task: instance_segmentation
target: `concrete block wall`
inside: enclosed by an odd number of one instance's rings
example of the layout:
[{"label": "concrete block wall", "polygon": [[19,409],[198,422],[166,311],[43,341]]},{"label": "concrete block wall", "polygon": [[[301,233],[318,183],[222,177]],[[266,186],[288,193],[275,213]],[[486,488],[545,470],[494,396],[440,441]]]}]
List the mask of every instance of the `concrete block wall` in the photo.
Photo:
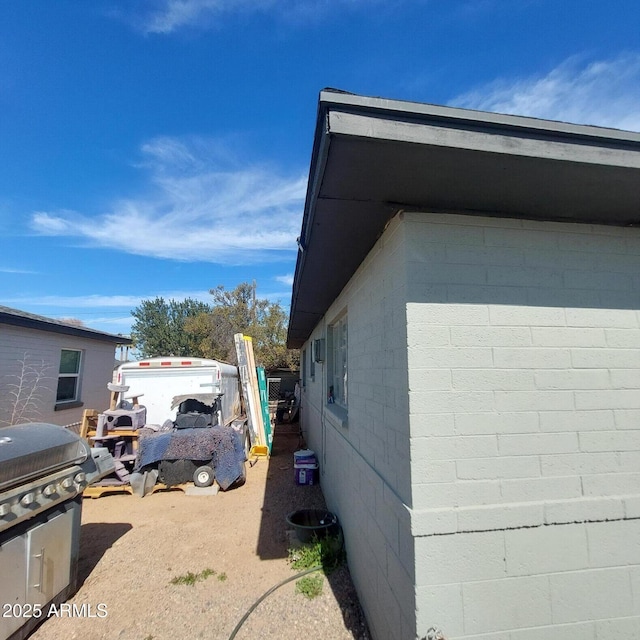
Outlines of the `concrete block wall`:
[{"label": "concrete block wall", "polygon": [[[39,389],[34,399],[34,409],[27,414],[30,422],[45,422],[64,426],[81,420],[84,409],[91,408],[101,411],[108,407],[109,399],[107,383],[111,382],[115,356],[115,345],[99,341],[7,325],[0,325],[0,426],[7,424],[11,416],[12,406],[11,392],[14,391],[22,369],[21,361],[26,360],[29,365],[43,370],[44,376],[39,385]],[[58,374],[62,349],[79,349],[83,351],[83,359],[81,373],[81,399],[84,406],[55,411]]]},{"label": "concrete block wall", "polygon": [[640,540],[640,521],[636,519],[602,522],[590,522],[424,537],[416,552],[417,576],[417,628],[425,630],[437,622],[447,638],[463,638],[467,640],[541,640],[554,637],[599,640],[640,637],[640,557],[638,545]]},{"label": "concrete block wall", "polygon": [[[326,363],[315,363],[315,376],[304,381],[301,411],[301,425],[308,445],[319,456],[321,485],[329,508],[340,518],[345,535],[349,567],[374,638],[378,640],[402,640],[415,637],[415,566],[408,504],[411,494],[409,451],[409,420],[406,352],[406,276],[402,224],[396,219],[391,222],[385,233],[314,331],[306,345],[307,359],[311,355],[313,339],[325,338],[333,319],[346,311],[348,318],[348,410],[346,414],[326,402]],[[304,371],[312,369],[308,361]]]},{"label": "concrete block wall", "polygon": [[431,625],[440,625],[447,638],[509,639],[638,637],[640,559],[633,544],[623,543],[625,532],[638,539],[640,508],[640,231],[633,229],[419,213],[403,214],[407,264],[407,335],[411,445],[411,531],[415,541],[417,632],[423,636]]}]

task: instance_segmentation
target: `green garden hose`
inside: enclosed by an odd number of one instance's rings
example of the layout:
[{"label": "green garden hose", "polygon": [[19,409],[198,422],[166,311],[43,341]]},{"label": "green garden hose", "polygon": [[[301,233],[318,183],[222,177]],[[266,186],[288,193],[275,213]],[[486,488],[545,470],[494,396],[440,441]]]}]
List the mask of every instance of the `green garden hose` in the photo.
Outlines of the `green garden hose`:
[{"label": "green garden hose", "polygon": [[229,637],[229,640],[234,640],[238,632],[251,613],[256,609],[258,605],[272,593],[282,586],[305,575],[316,571],[323,570],[323,565],[318,565],[318,566],[308,569],[289,577],[272,587],[257,600],[250,607],[240,620]]}]

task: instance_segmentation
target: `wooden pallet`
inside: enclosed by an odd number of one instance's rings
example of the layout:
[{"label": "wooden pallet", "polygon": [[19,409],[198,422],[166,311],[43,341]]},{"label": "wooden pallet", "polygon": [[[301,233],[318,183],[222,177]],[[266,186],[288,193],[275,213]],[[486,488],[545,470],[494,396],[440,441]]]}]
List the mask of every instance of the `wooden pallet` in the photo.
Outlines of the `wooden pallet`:
[{"label": "wooden pallet", "polygon": [[[98,411],[94,409],[86,409],[83,413],[82,423],[81,421],[80,435],[81,437],[88,440],[91,431],[94,436],[97,427],[98,415]],[[92,441],[89,442],[92,444]]]},{"label": "wooden pallet", "polygon": [[124,485],[92,485],[86,488],[83,493],[83,497],[86,497],[94,499],[101,497],[106,494],[124,493],[133,494],[131,486],[122,484]]},{"label": "wooden pallet", "polygon": [[[113,493],[127,493],[133,496],[133,490],[131,486],[127,484],[121,485],[92,485],[86,488],[83,493],[83,497],[88,497],[94,499],[101,497],[106,494]],[[174,485],[170,487],[159,483],[154,485],[147,495],[160,491],[180,490],[186,492],[189,487],[194,485],[187,483],[178,485]]]}]

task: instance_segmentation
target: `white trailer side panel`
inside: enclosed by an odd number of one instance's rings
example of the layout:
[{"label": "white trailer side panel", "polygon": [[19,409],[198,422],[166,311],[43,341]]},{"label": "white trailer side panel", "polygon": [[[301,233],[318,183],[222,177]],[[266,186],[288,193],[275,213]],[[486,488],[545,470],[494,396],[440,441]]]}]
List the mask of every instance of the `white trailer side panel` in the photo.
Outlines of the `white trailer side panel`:
[{"label": "white trailer side panel", "polygon": [[178,407],[172,407],[175,396],[211,394],[224,394],[222,398],[222,411],[223,423],[227,424],[241,414],[241,407],[237,367],[211,360],[196,360],[197,364],[180,364],[184,359],[165,358],[167,359],[152,359],[123,365],[118,369],[117,383],[129,386],[129,391],[124,395],[128,397],[140,395],[140,404],[146,407],[147,412],[146,423],[162,425],[166,420],[175,420]]}]

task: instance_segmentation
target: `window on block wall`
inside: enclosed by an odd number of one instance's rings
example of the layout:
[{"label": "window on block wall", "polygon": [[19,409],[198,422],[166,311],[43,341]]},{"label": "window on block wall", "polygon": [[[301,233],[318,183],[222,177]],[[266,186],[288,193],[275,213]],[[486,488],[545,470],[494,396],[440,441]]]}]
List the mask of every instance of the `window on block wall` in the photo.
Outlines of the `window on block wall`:
[{"label": "window on block wall", "polygon": [[336,404],[346,409],[348,405],[348,330],[347,315],[345,314],[328,327],[329,348],[328,349],[328,402]]},{"label": "window on block wall", "polygon": [[306,349],[303,349],[301,355],[301,375],[302,387],[304,388],[306,387],[307,369],[307,364],[306,360],[307,356],[307,352]]}]

